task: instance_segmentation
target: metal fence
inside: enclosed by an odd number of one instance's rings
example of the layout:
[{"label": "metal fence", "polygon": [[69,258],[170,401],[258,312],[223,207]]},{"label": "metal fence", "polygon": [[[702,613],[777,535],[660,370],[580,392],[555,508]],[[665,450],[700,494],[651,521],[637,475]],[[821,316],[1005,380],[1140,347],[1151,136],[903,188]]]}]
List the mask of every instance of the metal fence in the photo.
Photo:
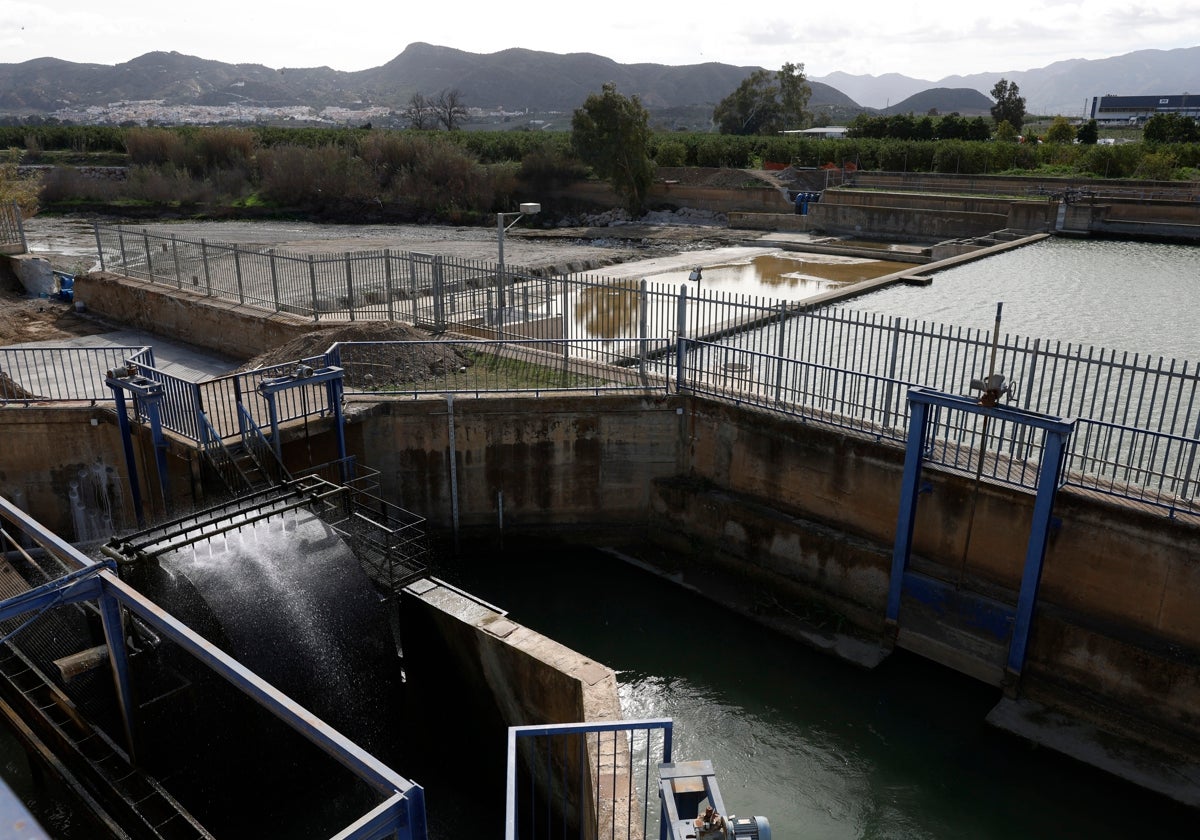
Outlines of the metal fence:
[{"label": "metal fence", "polygon": [[[273,249],[263,250],[124,227],[95,225],[101,270],[276,312],[286,312],[317,321],[394,320],[416,323],[436,322],[446,304],[451,315],[460,304],[467,312],[487,311],[487,287],[495,283],[499,273],[493,264],[427,254],[386,250],[301,255]],[[506,274],[520,278],[527,272],[508,267]]]},{"label": "metal fence", "polygon": [[[292,362],[229,374],[198,382],[191,382],[144,363],[136,362],[138,373],[162,384],[165,395],[160,407],[160,418],[163,428],[199,444],[207,444],[214,435],[223,441],[239,438],[251,430],[247,428],[247,417],[263,430],[271,426],[268,400],[259,392],[258,385],[265,379],[290,374],[298,362]],[[324,417],[332,413],[327,387],[319,384],[286,389],[275,394],[276,424]],[[308,366],[323,367],[326,359],[324,355],[299,360]]]},{"label": "metal fence", "polygon": [[506,818],[505,840],[527,840],[576,837],[585,840],[600,838],[636,840],[663,836],[658,801],[658,763],[671,761],[673,722],[669,719],[639,720],[510,727],[508,731]]},{"label": "metal fence", "polygon": [[27,404],[35,402],[92,401],[112,397],[105,384],[106,372],[125,367],[128,360],[135,360],[153,367],[153,350],[149,347],[68,347],[40,346],[35,348],[0,348],[0,405],[8,403]]},{"label": "metal fence", "polygon": [[[834,365],[812,363],[711,342],[683,340],[675,361],[674,388],[791,415],[804,420],[902,443],[907,436],[908,417],[907,390],[917,386],[956,392],[922,380],[883,376]],[[1164,507],[1170,512],[1194,510],[1200,473],[1200,434],[1177,434],[1171,431],[1109,422],[1034,406],[1031,411],[1052,416],[1073,416],[1080,420],[1066,456],[1065,484]],[[952,469],[977,472],[993,481],[1034,490],[1042,445],[1022,427],[1000,422],[983,423],[979,418],[961,418],[957,426],[938,418],[932,424],[932,442],[925,454],[929,462]],[[1188,377],[1156,382],[1147,370],[1134,393],[1153,386],[1170,395],[1174,408],[1185,402],[1194,410],[1195,370]]]},{"label": "metal fence", "polygon": [[606,342],[595,340],[470,340],[462,341],[339,342],[331,347],[327,355],[328,363],[344,368],[344,385],[346,394],[404,396],[451,393],[468,394],[577,392],[594,394],[613,391],[652,390],[666,393],[671,382],[663,375],[649,376],[649,365],[644,354],[630,356]]},{"label": "metal fence", "polygon": [[[432,350],[425,369],[406,369],[386,345],[341,345],[349,391],[404,393],[606,390],[676,386],[865,431],[894,440],[907,422],[906,388],[916,385],[954,394],[967,394],[971,381],[991,373],[991,357],[1010,385],[1007,402],[1025,410],[1082,420],[1070,461],[1083,486],[1166,505],[1194,497],[1197,441],[1200,437],[1200,364],[1009,334],[994,338],[990,331],[799,303],[689,289],[686,285],[574,275],[548,279],[481,264],[389,251],[299,258],[120,228],[96,227],[102,257],[135,277],[321,319],[395,319],[503,342],[503,346],[457,342]],[[956,450],[1006,454],[1005,474],[1015,474],[1028,446],[993,429],[987,438],[964,429],[957,432]]]}]

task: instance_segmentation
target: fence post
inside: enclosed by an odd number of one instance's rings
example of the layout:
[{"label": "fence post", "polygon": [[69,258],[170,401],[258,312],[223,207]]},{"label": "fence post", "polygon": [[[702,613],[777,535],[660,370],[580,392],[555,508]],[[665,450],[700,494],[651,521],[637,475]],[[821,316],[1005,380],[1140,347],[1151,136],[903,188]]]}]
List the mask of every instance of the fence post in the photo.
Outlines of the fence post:
[{"label": "fence post", "polygon": [[93,223],[93,230],[97,245],[97,250],[99,259],[100,269],[102,273],[106,271],[106,267],[102,240],[98,223]]},{"label": "fence post", "polygon": [[212,296],[212,288],[210,268],[208,259],[207,248],[207,244],[205,239],[201,239],[201,247],[202,263],[204,268],[204,272],[206,288],[206,296]]},{"label": "fence post", "polygon": [[409,285],[408,294],[410,305],[410,315],[409,322],[414,325],[417,323],[417,313],[418,309],[417,292],[417,255],[412,252],[408,252],[407,257],[409,269],[408,274]]},{"label": "fence post", "polygon": [[781,300],[779,316],[779,333],[776,350],[777,359],[775,403],[778,407],[782,402],[784,359],[785,333],[787,319],[787,303]]},{"label": "fence post", "polygon": [[563,344],[563,358],[564,366],[568,363],[569,359],[570,351],[568,343],[570,339],[569,332],[569,313],[568,294],[569,290],[567,278],[565,274],[561,276],[561,321]]},{"label": "fence post", "polygon": [[885,430],[890,426],[895,383],[895,374],[898,358],[899,341],[901,333],[899,320],[893,318],[892,341],[891,353],[889,363],[888,382],[885,395],[885,411],[882,425]]},{"label": "fence post", "polygon": [[146,260],[146,272],[147,278],[150,282],[154,282],[154,275],[152,261],[152,256],[150,250],[148,230],[144,228],[142,232],[143,243]]},{"label": "fence post", "polygon": [[177,288],[182,290],[182,274],[178,252],[178,243],[176,235],[172,233],[171,237],[173,261],[177,282]]},{"label": "fence post", "polygon": [[315,269],[314,256],[310,254],[307,258],[309,271],[311,294],[312,313],[314,322],[319,322],[319,315],[317,295],[317,287]]},{"label": "fence post", "polygon": [[268,249],[271,280],[275,311],[279,312],[281,308],[280,299],[279,286],[278,282],[276,257],[274,248]]},{"label": "fence post", "polygon": [[445,316],[443,258],[440,254],[433,257],[432,296],[434,329],[440,333],[446,329]]},{"label": "fence post", "polygon": [[393,278],[391,256],[390,248],[383,251],[384,256],[385,278],[385,293],[387,301],[387,315],[389,322],[395,321],[393,286]]},{"label": "fence post", "polygon": [[126,253],[123,228],[118,227],[118,240],[121,257],[121,265],[126,277],[128,275],[128,262]]},{"label": "fence post", "polygon": [[646,370],[647,354],[647,336],[648,328],[647,321],[648,317],[647,310],[648,289],[646,280],[642,277],[639,287],[639,352],[638,356],[639,372],[639,377],[644,387],[649,384]]},{"label": "fence post", "polygon": [[355,321],[354,283],[353,285],[353,270],[350,252],[345,252],[344,256],[347,290],[347,304],[350,321]]},{"label": "fence post", "polygon": [[244,304],[244,295],[243,280],[240,257],[240,249],[235,243],[233,250],[239,304]]},{"label": "fence post", "polygon": [[679,295],[677,299],[677,316],[676,339],[677,344],[676,361],[676,391],[681,393],[686,386],[686,380],[684,370],[686,331],[686,312],[688,293],[687,286],[681,286]]}]

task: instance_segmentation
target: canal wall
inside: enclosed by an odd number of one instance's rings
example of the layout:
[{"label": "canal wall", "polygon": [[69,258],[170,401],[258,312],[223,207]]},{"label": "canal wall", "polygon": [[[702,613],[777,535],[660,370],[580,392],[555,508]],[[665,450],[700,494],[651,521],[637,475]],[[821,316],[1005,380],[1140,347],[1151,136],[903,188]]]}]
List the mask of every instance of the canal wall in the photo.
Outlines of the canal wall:
[{"label": "canal wall", "polygon": [[[953,589],[966,612],[921,625],[919,605],[904,601],[897,635],[889,638],[884,619],[904,459],[901,447],[758,410],[688,396],[569,396],[350,401],[345,436],[351,453],[379,472],[383,495],[423,515],[440,531],[535,532],[549,529],[582,541],[603,533],[604,543],[635,552],[653,545],[683,559],[659,571],[786,633],[869,664],[896,644],[993,683],[1003,682],[1004,639],[980,648],[965,633],[990,604],[1015,605],[1032,513],[1032,495],[928,467],[924,474],[914,530],[912,569]],[[1130,736],[1200,757],[1200,578],[1200,524],[1187,514],[1176,517],[1065,489],[1057,497],[1026,660],[1017,688],[1022,696]],[[111,410],[11,406],[0,410],[0,440],[5,448],[0,493],[23,496],[32,515],[64,534],[74,533],[66,493],[79,470],[98,463],[121,479],[126,467]],[[149,514],[160,515],[149,436],[139,431],[135,442]],[[169,494],[182,504],[195,490],[195,465],[171,452]],[[329,430],[323,423],[312,438],[284,446],[286,460],[330,452]],[[128,512],[128,487],[116,480],[122,498],[109,501]]]},{"label": "canal wall", "polygon": [[214,351],[226,356],[248,359],[328,324],[323,325],[285,312],[267,313],[261,309],[180,288],[151,283],[106,272],[94,272],[77,278],[74,287],[74,299],[96,317]]},{"label": "canal wall", "polygon": [[[652,399],[633,397],[510,398],[454,401],[456,482],[451,480],[447,406],[439,399],[389,403],[361,410],[360,458],[379,469],[386,492],[448,529],[455,511],[461,528],[586,531],[607,526],[614,544],[656,545],[686,557],[683,566],[660,570],[721,600],[742,589],[747,612],[779,627],[802,615],[827,628],[831,649],[836,627],[886,649],[884,617],[904,458],[902,448],[764,413],[696,398]],[[1069,490],[1059,492],[1020,692],[1080,715],[1096,715],[1107,727],[1120,720],[1132,736],[1181,745],[1200,744],[1200,618],[1191,607],[1200,597],[1200,526]],[[970,478],[927,468],[914,531],[914,569],[957,588],[973,610],[986,603],[1016,605],[1030,525],[1033,496],[987,483],[976,489]],[[912,626],[901,609],[899,645],[998,684],[1003,680],[1004,644],[992,651],[972,649],[930,628]]]},{"label": "canal wall", "polygon": [[[469,776],[476,782],[489,771],[503,781],[505,767],[487,759],[503,755],[507,727],[513,726],[620,720],[621,716],[615,671],[507,618],[503,612],[437,580],[424,579],[407,586],[400,596],[399,613],[408,685],[429,715],[448,731],[438,747],[462,746],[462,754],[471,756],[476,768]],[[567,798],[566,824],[582,826],[582,836],[626,835],[624,825],[612,826],[613,817],[640,812],[628,799],[637,785],[631,783],[628,766],[613,767],[613,758],[588,745],[588,774],[594,783],[581,786],[567,783],[581,778],[581,752],[575,749],[557,754],[553,778],[548,773],[545,748],[537,754],[534,741],[518,741],[524,768],[536,781],[540,801],[558,810]],[[469,736],[482,732],[493,749],[481,749],[480,743],[455,744],[456,736]],[[597,775],[604,780],[606,808],[596,809]],[[503,790],[503,784],[480,785],[479,790]],[[498,813],[503,813],[504,802],[493,802]]]},{"label": "canal wall", "polygon": [[[71,539],[79,539],[69,496],[73,482],[79,483],[83,472],[85,494],[81,499],[87,514],[99,516],[105,510],[118,526],[132,524],[134,515],[121,439],[112,408],[90,407],[82,403],[77,407],[8,406],[0,409],[0,492],[47,527]],[[154,465],[153,447],[145,445],[149,434],[135,436],[140,464]],[[96,482],[93,470],[98,467],[101,481]],[[142,493],[149,491],[142,475]]]}]

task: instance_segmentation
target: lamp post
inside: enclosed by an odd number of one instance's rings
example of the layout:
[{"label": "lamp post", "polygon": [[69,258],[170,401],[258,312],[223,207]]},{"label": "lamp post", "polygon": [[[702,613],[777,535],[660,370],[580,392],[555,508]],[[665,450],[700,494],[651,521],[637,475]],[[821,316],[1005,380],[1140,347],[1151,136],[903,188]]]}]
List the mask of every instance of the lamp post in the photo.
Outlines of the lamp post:
[{"label": "lamp post", "polygon": [[[532,215],[540,212],[540,203],[520,203],[518,212],[497,212],[498,258],[498,301],[502,319],[505,305],[506,274],[504,252],[504,241],[506,231],[518,222],[525,215]],[[506,221],[511,218],[511,222]]]}]

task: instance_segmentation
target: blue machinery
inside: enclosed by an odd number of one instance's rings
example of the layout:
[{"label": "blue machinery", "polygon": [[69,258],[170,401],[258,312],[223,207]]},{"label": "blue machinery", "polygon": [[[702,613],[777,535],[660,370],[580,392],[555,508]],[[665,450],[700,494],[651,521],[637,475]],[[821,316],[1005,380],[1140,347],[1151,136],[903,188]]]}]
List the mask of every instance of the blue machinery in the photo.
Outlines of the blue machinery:
[{"label": "blue machinery", "polygon": [[[394,837],[404,840],[424,840],[427,836],[423,788],[404,778],[312,714],[120,580],[111,564],[94,562],[0,496],[0,531],[10,523],[73,571],[0,602],[0,621],[28,616],[18,628],[10,632],[6,640],[20,633],[42,613],[63,605],[94,601],[100,614],[127,750],[127,760],[136,765],[136,738],[125,622],[133,616],[178,646],[377,791],[379,803],[336,835],[339,840],[373,840]],[[0,823],[12,824],[21,815],[0,809]]]},{"label": "blue machinery", "polygon": [[1012,627],[1005,666],[1006,683],[1010,689],[1015,689],[1025,662],[1029,636],[1051,524],[1054,498],[1060,483],[1064,458],[1075,421],[990,404],[986,394],[982,401],[918,388],[909,391],[910,419],[886,613],[886,627],[893,643],[898,630],[902,595],[907,593],[925,602],[948,601],[954,597],[953,586],[909,570],[918,495],[921,491],[921,469],[924,454],[930,441],[931,415],[939,411],[966,413],[1043,431],[1043,442],[1033,513],[1024,561],[1020,587],[1015,608],[993,605],[991,623]]}]

